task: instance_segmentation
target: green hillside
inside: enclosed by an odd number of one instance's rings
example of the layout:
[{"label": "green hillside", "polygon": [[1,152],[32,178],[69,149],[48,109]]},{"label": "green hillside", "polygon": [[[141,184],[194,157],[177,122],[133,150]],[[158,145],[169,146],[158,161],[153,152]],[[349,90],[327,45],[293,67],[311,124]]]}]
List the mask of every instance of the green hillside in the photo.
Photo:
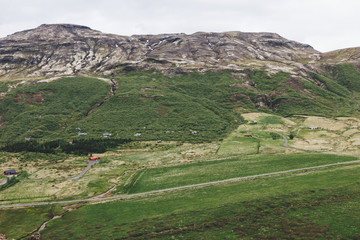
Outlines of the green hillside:
[{"label": "green hillside", "polygon": [[[354,96],[358,96],[360,72],[352,65],[344,64],[334,67],[333,71],[323,74],[309,73],[309,78],[292,77],[289,73],[281,72],[270,75],[261,70],[253,70],[241,75],[227,71],[184,74],[171,77],[152,72],[132,72],[112,77],[119,84],[115,95],[110,95],[110,85],[97,79],[84,77],[64,78],[47,83],[25,85],[11,90],[0,102],[1,120],[3,126],[0,129],[1,141],[22,140],[26,137],[49,140],[56,139],[65,139],[70,140],[77,137],[78,133],[87,133],[87,137],[98,138],[104,133],[110,133],[114,136],[139,140],[175,140],[197,142],[210,141],[221,138],[243,121],[239,114],[250,111],[259,111],[270,112],[284,116],[298,115],[337,116],[349,116],[355,114],[357,105]],[[1,85],[2,92],[6,90],[6,85]]]},{"label": "green hillside", "polygon": [[24,86],[15,88],[0,101],[0,110],[4,126],[0,128],[1,141],[18,140],[22,140],[26,137],[52,139],[63,137],[63,129],[68,127],[69,123],[80,120],[93,106],[102,101],[108,93],[109,84],[93,78],[75,77],[71,78],[63,78],[51,82]]}]

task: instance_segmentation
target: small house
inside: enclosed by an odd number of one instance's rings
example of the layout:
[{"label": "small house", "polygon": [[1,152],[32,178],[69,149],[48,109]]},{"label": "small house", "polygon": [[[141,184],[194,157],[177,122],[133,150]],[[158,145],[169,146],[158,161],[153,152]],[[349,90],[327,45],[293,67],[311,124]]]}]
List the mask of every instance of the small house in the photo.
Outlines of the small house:
[{"label": "small house", "polygon": [[77,136],[86,136],[88,134],[86,133],[78,133]]},{"label": "small house", "polygon": [[4,171],[4,175],[7,176],[17,176],[17,174],[16,170],[12,169],[10,170],[8,170]]},{"label": "small house", "polygon": [[253,125],[258,124],[256,123],[258,122],[254,120],[254,121],[249,124]]},{"label": "small house", "polygon": [[315,130],[320,129],[316,126],[311,126],[307,128],[311,130]]},{"label": "small house", "polygon": [[96,161],[100,159],[100,158],[96,156],[93,156],[89,158],[88,161]]},{"label": "small house", "polygon": [[103,133],[103,137],[110,137],[112,135],[109,133]]},{"label": "small house", "polygon": [[141,133],[135,133],[134,136],[141,136]]},{"label": "small house", "polygon": [[194,134],[198,134],[198,131],[193,131],[190,133]]},{"label": "small house", "polygon": [[254,136],[247,134],[249,135],[243,135],[246,137],[252,137]]}]

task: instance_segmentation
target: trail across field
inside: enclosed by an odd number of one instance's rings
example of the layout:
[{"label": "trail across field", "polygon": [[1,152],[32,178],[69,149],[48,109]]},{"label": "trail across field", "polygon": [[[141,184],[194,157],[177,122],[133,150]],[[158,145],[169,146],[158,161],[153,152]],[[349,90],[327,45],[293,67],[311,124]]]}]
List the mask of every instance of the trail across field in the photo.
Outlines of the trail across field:
[{"label": "trail across field", "polygon": [[7,183],[7,179],[2,180],[0,182],[0,186],[6,184]]},{"label": "trail across field", "polygon": [[360,163],[360,160],[356,160],[354,161],[342,162],[330,164],[316,166],[296,169],[275,172],[255,175],[247,176],[243,177],[233,178],[222,180],[209,182],[189,185],[170,188],[139,193],[130,194],[124,195],[119,195],[108,197],[93,198],[73,200],[64,201],[44,202],[24,204],[17,204],[0,206],[0,209],[10,208],[25,207],[30,207],[46,205],[61,204],[69,204],[82,202],[103,201],[117,199],[127,199],[135,197],[139,197],[148,195],[153,194],[173,191],[185,189],[189,189],[198,187],[214,185],[224,183],[231,182],[235,182],[247,179],[257,178],[289,173],[310,170],[328,167],[342,165],[357,163]]},{"label": "trail across field", "polygon": [[89,161],[88,166],[78,175],[73,177],[67,178],[61,178],[49,179],[51,178],[47,179],[46,178],[44,179],[24,179],[20,181],[50,181],[57,180],[55,181],[64,180],[77,180],[81,178],[91,167],[93,164],[94,166],[94,164],[99,162],[99,160],[95,161]]}]

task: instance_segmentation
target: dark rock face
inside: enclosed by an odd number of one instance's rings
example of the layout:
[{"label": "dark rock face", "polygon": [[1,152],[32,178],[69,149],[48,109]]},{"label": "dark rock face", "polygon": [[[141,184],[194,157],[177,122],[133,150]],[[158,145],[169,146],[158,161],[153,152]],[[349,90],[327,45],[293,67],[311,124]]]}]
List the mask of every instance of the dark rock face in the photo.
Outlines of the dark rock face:
[{"label": "dark rock face", "polygon": [[84,26],[65,24],[44,25],[37,28],[16,33],[7,37],[0,39],[0,76],[14,76],[18,75],[37,76],[70,75],[80,73],[97,73],[110,74],[117,71],[126,71],[139,68],[144,69],[154,68],[160,71],[169,71],[169,69],[179,69],[175,71],[191,71],[195,69],[226,69],[241,70],[250,65],[249,61],[259,61],[264,65],[270,62],[280,62],[280,68],[286,68],[295,58],[302,57],[313,58],[318,52],[308,45],[288,40],[274,33],[248,33],[240,32],[206,33],[199,32],[190,35],[182,34],[169,34],[122,36],[102,33]]}]

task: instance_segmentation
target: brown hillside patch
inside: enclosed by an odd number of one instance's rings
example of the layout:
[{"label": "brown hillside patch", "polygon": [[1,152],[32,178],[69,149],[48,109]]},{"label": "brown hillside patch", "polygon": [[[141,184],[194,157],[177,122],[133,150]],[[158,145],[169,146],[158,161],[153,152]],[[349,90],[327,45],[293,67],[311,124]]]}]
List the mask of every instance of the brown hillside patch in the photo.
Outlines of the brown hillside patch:
[{"label": "brown hillside patch", "polygon": [[139,97],[141,98],[156,99],[156,98],[164,96],[164,95],[161,94],[157,95],[150,95],[152,96],[145,94],[140,94]]},{"label": "brown hillside patch", "polygon": [[278,104],[283,103],[292,103],[302,101],[301,99],[281,99],[278,103]]},{"label": "brown hillside patch", "polygon": [[286,82],[279,84],[282,86],[288,86],[295,90],[299,91],[303,89],[302,88],[303,85],[298,79],[294,78],[288,78]]},{"label": "brown hillside patch", "polygon": [[42,103],[46,101],[44,100],[43,96],[43,92],[39,92],[35,94],[34,94],[31,100],[32,100],[32,102],[38,103]]},{"label": "brown hillside patch", "polygon": [[4,125],[7,123],[3,121],[3,117],[4,116],[0,115],[0,127],[4,126]]},{"label": "brown hillside patch", "polygon": [[141,87],[141,91],[143,92],[147,90],[153,89],[157,89],[157,86],[144,86],[146,87]]},{"label": "brown hillside patch", "polygon": [[156,110],[158,114],[162,117],[167,113],[167,106],[162,105],[158,105]]},{"label": "brown hillside patch", "polygon": [[287,81],[280,84],[283,87],[284,91],[286,86],[287,86],[291,88],[304,95],[313,95],[311,92],[306,89],[303,88],[303,84],[299,79],[295,78],[288,78]]},{"label": "brown hillside patch", "polygon": [[[22,102],[33,103],[44,103],[45,101],[43,97],[44,94],[46,94],[42,91],[39,92],[34,94],[28,93],[18,93],[15,97],[15,98],[18,103]],[[47,94],[52,94],[51,92]]]},{"label": "brown hillside patch", "polygon": [[243,83],[235,83],[228,86],[231,87],[239,87],[248,89],[252,89],[257,86],[256,85],[254,82],[250,81],[247,81]]}]

